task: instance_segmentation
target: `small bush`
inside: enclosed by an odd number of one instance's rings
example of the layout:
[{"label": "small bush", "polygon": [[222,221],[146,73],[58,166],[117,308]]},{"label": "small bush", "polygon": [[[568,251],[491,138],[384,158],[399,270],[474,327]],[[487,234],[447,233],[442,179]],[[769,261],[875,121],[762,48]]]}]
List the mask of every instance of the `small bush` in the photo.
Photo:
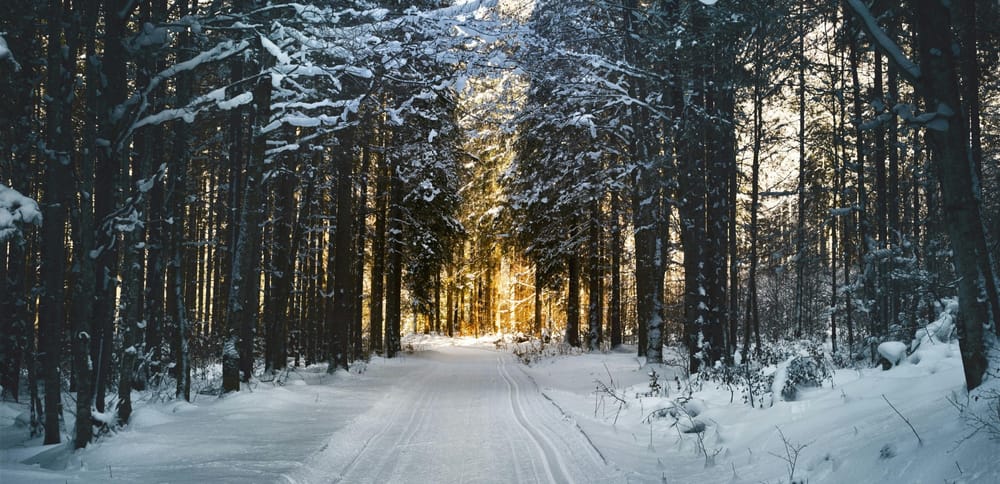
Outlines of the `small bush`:
[{"label": "small bush", "polygon": [[799,389],[803,387],[820,387],[824,381],[832,378],[832,366],[821,353],[813,351],[807,354],[795,356],[787,364],[785,378],[781,391],[782,398],[788,401],[794,401],[798,395]]},{"label": "small bush", "polygon": [[735,399],[735,395],[739,392],[744,403],[756,407],[764,407],[773,404],[774,381],[779,365],[788,362],[780,391],[782,397],[787,400],[794,400],[800,387],[820,387],[822,382],[832,378],[833,365],[823,352],[821,344],[807,341],[764,346],[751,360],[732,366],[721,365],[705,368],[693,378],[692,386],[698,387],[708,382],[715,383],[718,388],[727,388],[731,393],[731,402]]}]

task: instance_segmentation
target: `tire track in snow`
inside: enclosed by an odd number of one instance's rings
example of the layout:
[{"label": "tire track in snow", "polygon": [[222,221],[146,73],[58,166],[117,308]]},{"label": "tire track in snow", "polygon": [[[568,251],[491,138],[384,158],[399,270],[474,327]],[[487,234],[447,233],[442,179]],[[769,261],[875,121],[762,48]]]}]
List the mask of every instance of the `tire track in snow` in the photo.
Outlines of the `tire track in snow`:
[{"label": "tire track in snow", "polygon": [[[538,451],[549,482],[570,483],[575,483],[567,468],[564,460],[549,438],[532,423],[525,415],[523,407],[523,398],[520,387],[515,378],[511,376],[507,368],[507,363],[504,357],[500,355],[497,367],[501,376],[507,384],[510,406],[517,423],[527,434]],[[558,470],[551,465],[554,460],[557,464]]]},{"label": "tire track in snow", "polygon": [[419,402],[415,406],[409,417],[405,429],[401,432],[399,437],[392,446],[390,451],[386,452],[380,463],[376,468],[380,470],[372,482],[379,483],[389,482],[394,473],[399,466],[401,459],[402,449],[412,445],[412,441],[431,413],[428,409],[436,398],[436,393],[431,385],[421,385],[421,394]]},{"label": "tire track in snow", "polygon": [[[384,482],[385,479],[372,479],[370,475],[353,476],[359,465],[369,460],[376,461],[376,465],[367,465],[360,471],[363,473],[371,469],[379,469],[379,478],[388,470],[394,469],[397,461],[401,444],[412,438],[420,424],[414,424],[418,420],[423,421],[424,415],[419,416],[425,405],[433,396],[430,386],[425,384],[426,376],[413,386],[419,390],[419,398],[414,402],[407,418],[405,426],[399,433],[395,441],[389,446],[384,441],[389,433],[399,421],[398,416],[402,414],[405,407],[401,405],[396,405],[396,409],[377,433],[368,439],[359,451],[343,469],[340,474],[333,482]],[[371,457],[371,451],[384,453]],[[386,453],[385,449],[392,449]]]}]

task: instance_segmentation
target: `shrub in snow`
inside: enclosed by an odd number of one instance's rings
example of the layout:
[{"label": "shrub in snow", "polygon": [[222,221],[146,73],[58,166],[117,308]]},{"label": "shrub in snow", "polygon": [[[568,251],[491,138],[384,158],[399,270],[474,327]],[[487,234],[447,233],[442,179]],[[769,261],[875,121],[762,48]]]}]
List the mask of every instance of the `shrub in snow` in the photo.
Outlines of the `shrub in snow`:
[{"label": "shrub in snow", "polygon": [[517,338],[509,343],[505,343],[503,347],[497,346],[499,350],[509,349],[523,364],[530,365],[544,358],[565,355],[577,355],[582,353],[582,349],[573,347],[563,342],[561,337],[554,335],[547,340],[522,335],[523,338]]},{"label": "shrub in snow", "polygon": [[774,395],[780,395],[786,400],[794,400],[800,387],[820,387],[823,381],[832,379],[833,365],[823,352],[822,344],[806,341],[767,345],[761,349],[760,354],[749,360],[733,366],[717,366],[713,368],[704,368],[694,379],[698,385],[708,382],[715,382],[719,388],[724,388],[731,391],[731,402],[737,391],[741,394],[744,403],[756,407],[764,407],[773,404]]},{"label": "shrub in snow", "polygon": [[784,369],[784,380],[781,384],[780,394],[785,401],[793,401],[797,398],[799,390],[806,387],[820,387],[824,381],[832,378],[832,367],[823,354],[815,349],[811,351],[804,352],[789,359]]},{"label": "shrub in snow", "polygon": [[649,391],[639,394],[637,394],[637,398],[641,396],[650,397],[657,397],[663,395],[664,390],[663,386],[659,383],[659,376],[655,370],[651,369],[648,375],[650,380],[649,383]]}]

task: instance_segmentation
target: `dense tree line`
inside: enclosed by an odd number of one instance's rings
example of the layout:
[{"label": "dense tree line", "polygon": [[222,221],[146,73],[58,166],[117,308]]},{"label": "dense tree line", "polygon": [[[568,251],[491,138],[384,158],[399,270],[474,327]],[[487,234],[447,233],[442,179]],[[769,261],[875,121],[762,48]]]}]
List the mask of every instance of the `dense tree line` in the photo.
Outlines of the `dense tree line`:
[{"label": "dense tree line", "polygon": [[[795,337],[826,341],[841,361],[874,360],[880,341],[909,338],[920,325],[936,318],[952,295],[961,301],[959,332],[969,388],[977,387],[987,366],[988,331],[995,331],[997,224],[995,147],[989,144],[996,94],[983,86],[996,85],[997,36],[981,23],[997,16],[996,7],[983,2],[960,2],[946,8],[919,3],[762,2],[535,2],[521,62],[527,81],[524,110],[514,121],[518,134],[517,154],[504,180],[513,233],[540,274],[563,292],[567,342],[576,345],[580,318],[611,330],[616,345],[623,328],[599,323],[605,315],[622,314],[619,270],[630,269],[635,301],[626,331],[649,361],[659,361],[664,337],[688,348],[692,372],[704,364],[756,358],[766,342]],[[619,238],[622,219],[630,222],[632,254],[624,253]],[[580,305],[581,293],[595,303]]]},{"label": "dense tree line", "polygon": [[[39,201],[43,228],[27,231],[21,222],[6,228],[3,249],[3,387],[5,396],[19,400],[19,388],[29,388],[33,421],[51,443],[60,441],[60,415],[68,390],[76,396],[76,446],[85,446],[93,432],[129,422],[133,390],[174,384],[176,397],[190,399],[192,368],[221,362],[223,391],[236,391],[254,375],[278,373],[288,364],[328,362],[331,372],[374,351],[399,352],[402,312],[430,314],[428,289],[463,228],[456,220],[459,133],[454,75],[468,53],[453,26],[475,7],[435,9],[436,5],[343,3],[307,5],[257,2],[69,1],[19,2],[3,17],[5,120],[12,128],[3,138],[2,183]],[[364,332],[365,275],[378,280],[379,322]],[[404,289],[415,307],[403,305]]]},{"label": "dense tree line", "polygon": [[932,2],[833,2],[664,0],[493,2],[306,2],[154,0],[15,0],[0,20],[0,84],[3,88],[0,142],[0,377],[5,397],[30,401],[33,429],[59,442],[61,407],[75,401],[75,446],[129,420],[133,389],[158,389],[190,400],[193,368],[221,367],[221,392],[237,391],[252,378],[275,378],[289,365],[327,363],[331,372],[374,354],[396,356],[406,330],[478,335],[493,332],[562,333],[565,344],[596,350],[631,342],[648,362],[662,362],[664,344],[677,342],[689,351],[688,368],[751,361],[769,341],[798,338],[826,341],[843,362],[873,360],[878,342],[909,337],[957,294],[960,307],[958,332],[970,390],[984,377],[990,331],[998,331],[997,266],[1000,248],[997,67],[1000,38],[989,26],[998,8],[988,1]]}]

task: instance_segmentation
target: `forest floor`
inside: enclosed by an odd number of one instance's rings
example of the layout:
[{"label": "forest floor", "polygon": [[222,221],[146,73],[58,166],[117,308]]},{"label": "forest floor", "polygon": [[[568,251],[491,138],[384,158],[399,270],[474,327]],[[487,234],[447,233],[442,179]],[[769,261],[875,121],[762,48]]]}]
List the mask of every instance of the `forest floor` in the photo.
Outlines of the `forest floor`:
[{"label": "forest floor", "polygon": [[[135,393],[138,403],[131,425],[77,452],[65,445],[43,446],[27,434],[23,405],[0,403],[0,482],[342,482],[346,483],[571,482],[679,482],[683,483],[830,482],[971,483],[1000,481],[1000,444],[984,430],[966,439],[973,429],[947,399],[966,402],[957,344],[941,344],[922,354],[921,360],[883,372],[879,369],[838,370],[823,387],[806,391],[795,401],[777,401],[765,408],[752,408],[726,388],[708,384],[679,392],[676,367],[654,367],[665,390],[649,396],[649,370],[628,346],[617,352],[543,357],[526,366],[486,338],[475,340],[412,335],[405,343],[412,351],[392,360],[378,359],[329,376],[322,365],[287,372],[281,383],[259,382],[223,398],[199,394],[194,402],[158,401],[149,394]],[[913,431],[887,403],[888,399],[913,426]],[[684,433],[701,425],[702,432]]]}]

